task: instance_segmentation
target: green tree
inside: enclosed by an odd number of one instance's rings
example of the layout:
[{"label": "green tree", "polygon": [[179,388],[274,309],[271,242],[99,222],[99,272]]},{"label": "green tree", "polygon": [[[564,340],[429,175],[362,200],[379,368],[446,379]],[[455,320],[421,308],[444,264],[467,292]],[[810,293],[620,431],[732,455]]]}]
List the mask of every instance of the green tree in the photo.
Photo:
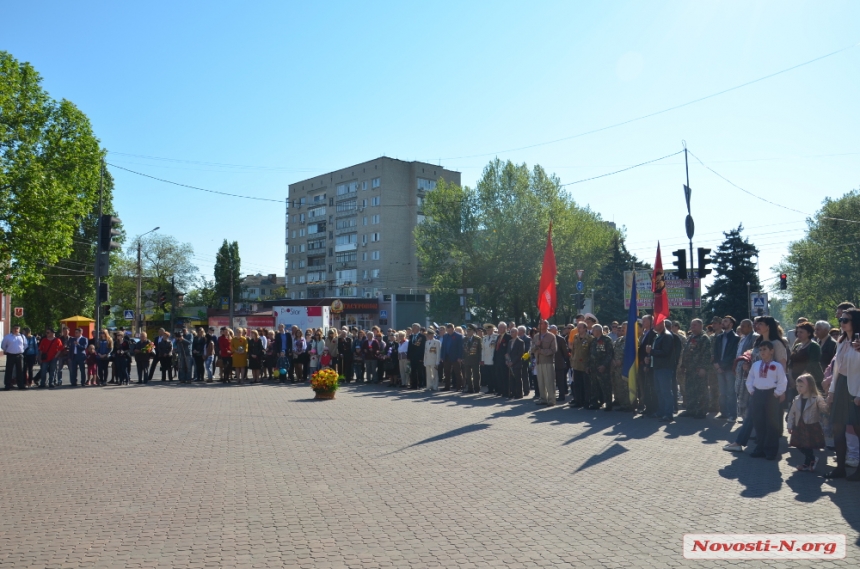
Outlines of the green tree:
[{"label": "green tree", "polygon": [[[759,250],[746,238],[742,237],[743,226],[739,224],[737,228],[723,233],[725,238],[712,256],[715,278],[703,296],[703,313],[707,322],[715,316],[732,315],[738,322],[749,315],[749,306],[748,291],[760,291],[756,264],[752,260],[759,255]],[[746,283],[750,283],[749,290]]]},{"label": "green tree", "polygon": [[568,298],[575,291],[576,269],[586,269],[586,287],[596,280],[597,269],[605,259],[611,238],[618,233],[588,209],[577,206],[571,197],[562,191],[557,177],[548,174],[539,166],[529,169],[525,164],[517,165],[497,159],[488,164],[475,188],[461,187],[439,180],[435,189],[426,196],[424,205],[425,221],[415,229],[421,279],[431,286],[431,317],[440,320],[461,321],[463,317],[457,288],[474,288],[477,305],[474,312],[478,320],[514,319],[518,322],[535,321],[538,315],[536,300],[548,227],[551,219],[558,272],[557,286],[559,302],[556,321],[570,310]]},{"label": "green tree", "polygon": [[787,273],[789,302],[786,308],[787,322],[793,322],[799,315],[811,319],[831,319],[839,302],[849,301],[857,305],[860,300],[860,222],[860,190],[854,190],[836,199],[826,198],[820,210],[812,217],[808,218],[806,236],[790,245],[788,256],[774,270]]},{"label": "green tree", "polygon": [[[46,266],[52,269],[62,259],[79,259],[85,252],[75,250],[73,246],[87,228],[83,218],[91,215],[98,198],[101,159],[103,155],[88,118],[72,102],[52,100],[41,86],[42,78],[29,63],[20,63],[7,52],[0,51],[0,181],[0,279],[7,293],[18,295],[45,281]],[[36,319],[52,321],[55,316],[34,306],[27,306]],[[71,308],[86,306],[87,299],[81,296]],[[44,291],[31,293],[38,297]]]},{"label": "green tree", "polygon": [[650,268],[650,265],[644,263],[627,250],[623,236],[617,232],[612,238],[607,248],[606,261],[599,270],[595,284],[595,314],[601,323],[608,323],[614,320],[621,322],[627,320],[627,310],[624,306],[624,272],[632,270],[634,266],[638,269]]},{"label": "green tree", "polygon": [[225,238],[216,255],[216,261],[214,267],[214,286],[216,297],[220,300],[221,297],[230,297],[231,285],[231,273],[232,275],[232,282],[234,303],[237,303],[240,297],[241,283],[240,273],[241,269],[241,259],[240,259],[238,242],[234,241],[230,244]]}]

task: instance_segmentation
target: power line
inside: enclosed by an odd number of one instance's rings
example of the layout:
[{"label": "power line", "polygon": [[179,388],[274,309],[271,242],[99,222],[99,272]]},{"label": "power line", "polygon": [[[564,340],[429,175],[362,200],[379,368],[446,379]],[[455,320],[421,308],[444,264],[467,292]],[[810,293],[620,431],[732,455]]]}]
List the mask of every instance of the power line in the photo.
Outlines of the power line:
[{"label": "power line", "polygon": [[618,170],[600,175],[560,185],[559,187],[569,186],[602,178],[627,171],[672,157],[682,153],[683,149],[676,152],[659,158],[654,159]]},{"label": "power line", "polygon": [[860,43],[855,43],[829,53],[756,79],[677,105],[641,116],[562,138],[521,147],[481,154],[470,155],[455,157],[439,158],[435,160],[451,160],[491,156],[509,152],[524,150],[577,138],[615,128],[673,111],[725,94],[777,76],[830,57],[858,46]]},{"label": "power line", "polygon": [[125,168],[111,163],[107,163],[108,165],[134,174],[152,179],[165,183],[205,192],[232,197],[269,202],[284,203],[284,200],[278,200],[253,196],[247,196],[212,190],[180,183],[153,176]]}]

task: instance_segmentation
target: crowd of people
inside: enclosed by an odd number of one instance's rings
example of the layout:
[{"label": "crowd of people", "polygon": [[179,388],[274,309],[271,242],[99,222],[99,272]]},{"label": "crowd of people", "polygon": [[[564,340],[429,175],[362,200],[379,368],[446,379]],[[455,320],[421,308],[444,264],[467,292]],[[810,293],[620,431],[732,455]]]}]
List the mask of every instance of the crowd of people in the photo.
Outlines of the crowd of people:
[{"label": "crowd of people", "polygon": [[802,317],[787,335],[773,317],[763,316],[738,322],[731,316],[715,317],[709,325],[695,318],[685,332],[678,323],[645,315],[637,323],[636,390],[622,373],[628,322],[602,325],[593,314],[577,315],[574,322],[561,328],[544,321],[534,328],[513,323],[425,326],[414,324],[409,330],[356,329],[264,329],[183,329],[171,334],[161,328],[151,341],[144,331],[134,338],[129,331],[101,331],[88,339],[78,330],[48,330],[38,339],[29,330],[14,327],[1,343],[7,358],[5,389],[51,388],[62,384],[63,370],[68,367],[71,386],[129,384],[134,361],[138,383],[148,383],[160,371],[160,381],[258,383],[262,381],[305,382],[319,369],[334,368],[344,383],[382,383],[401,389],[462,392],[518,399],[534,395],[535,404],[550,406],[565,402],[576,409],[633,412],[668,423],[680,416],[703,420],[709,412],[728,423],[742,422],[735,439],[723,449],[739,452],[755,438],[753,457],[777,458],[784,427],[788,428],[790,443],[804,454],[801,470],[815,471],[818,461],[815,450],[835,449],[837,466],[828,476],[860,480],[860,468],[848,477],[846,467],[857,466],[860,425],[860,311],[847,301],[837,307],[838,330],[824,320],[813,323]]}]

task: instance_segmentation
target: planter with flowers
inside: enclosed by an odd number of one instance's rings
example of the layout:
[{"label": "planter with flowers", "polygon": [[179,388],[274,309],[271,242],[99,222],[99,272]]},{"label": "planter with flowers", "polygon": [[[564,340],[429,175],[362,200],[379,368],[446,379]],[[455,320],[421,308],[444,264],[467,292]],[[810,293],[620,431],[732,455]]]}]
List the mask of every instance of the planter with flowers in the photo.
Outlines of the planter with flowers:
[{"label": "planter with flowers", "polygon": [[315,399],[334,399],[336,390],[338,389],[338,375],[336,371],[331,369],[322,369],[311,376],[311,387],[316,394]]}]

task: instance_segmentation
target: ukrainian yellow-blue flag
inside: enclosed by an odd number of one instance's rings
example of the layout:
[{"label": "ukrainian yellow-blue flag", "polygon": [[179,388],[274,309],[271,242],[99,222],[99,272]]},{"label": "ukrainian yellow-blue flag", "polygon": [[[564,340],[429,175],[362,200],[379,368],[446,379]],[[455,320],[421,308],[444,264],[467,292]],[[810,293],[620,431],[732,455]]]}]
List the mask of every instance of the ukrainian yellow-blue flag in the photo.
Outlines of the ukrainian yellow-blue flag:
[{"label": "ukrainian yellow-blue flag", "polygon": [[637,292],[636,285],[636,275],[634,271],[632,278],[630,304],[628,318],[628,324],[625,343],[624,358],[622,368],[622,377],[626,378],[628,383],[630,403],[632,404],[636,401],[637,395],[638,342],[640,332],[638,322]]}]

